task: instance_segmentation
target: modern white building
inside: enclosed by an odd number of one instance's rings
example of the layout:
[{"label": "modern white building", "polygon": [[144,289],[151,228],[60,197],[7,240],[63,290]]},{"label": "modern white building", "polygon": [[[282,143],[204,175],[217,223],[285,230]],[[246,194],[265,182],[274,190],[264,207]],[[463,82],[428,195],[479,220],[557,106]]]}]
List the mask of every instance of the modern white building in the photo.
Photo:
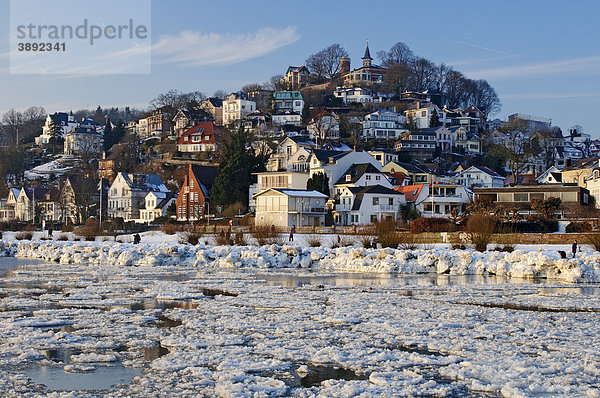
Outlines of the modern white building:
[{"label": "modern white building", "polygon": [[300,113],[292,110],[286,109],[288,110],[284,110],[276,111],[272,116],[272,121],[274,125],[280,125],[278,126],[289,125],[300,126],[302,118]]},{"label": "modern white building", "polygon": [[274,113],[276,113],[288,110],[301,114],[303,110],[304,106],[304,100],[301,91],[277,91],[273,93],[273,107]]},{"label": "modern white building", "polygon": [[310,176],[308,172],[282,171],[275,171],[271,172],[252,173],[257,176],[257,182],[249,187],[249,207],[251,211],[255,209],[254,195],[270,188],[302,190],[306,189],[308,180]]},{"label": "modern white building", "polygon": [[334,92],[334,96],[342,100],[344,104],[353,103],[370,103],[374,102],[374,93],[370,89],[358,87],[345,88],[341,87],[337,87]]},{"label": "modern white building", "polygon": [[327,196],[317,191],[270,188],[254,195],[256,203],[255,225],[273,226],[287,229],[293,226],[299,227],[310,226],[319,226],[324,224],[326,211],[325,206]]},{"label": "modern white building", "polygon": [[414,203],[416,210],[419,211],[422,217],[443,217],[448,218],[455,214],[460,214],[466,211],[466,206],[472,202],[472,193],[463,186],[454,184],[433,184],[433,186],[422,184],[412,185],[395,188],[400,192],[404,193],[407,199]]},{"label": "modern white building", "polygon": [[401,216],[401,207],[406,203],[404,194],[395,190],[379,185],[356,187],[346,187],[341,190],[339,199],[340,203],[335,205],[334,218],[336,224],[347,225],[360,225],[371,224],[375,222],[390,219],[395,220]]},{"label": "modern white building", "polygon": [[226,126],[236,121],[244,119],[249,114],[256,111],[256,102],[244,92],[240,91],[238,92],[229,94],[223,102],[223,124]]}]

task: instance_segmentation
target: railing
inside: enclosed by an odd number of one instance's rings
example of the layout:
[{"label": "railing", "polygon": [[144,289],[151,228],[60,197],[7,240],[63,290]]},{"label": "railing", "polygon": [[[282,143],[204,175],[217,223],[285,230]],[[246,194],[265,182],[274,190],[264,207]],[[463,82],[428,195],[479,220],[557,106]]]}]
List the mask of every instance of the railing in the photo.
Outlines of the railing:
[{"label": "railing", "polygon": [[397,206],[386,204],[375,205],[375,211],[380,212],[396,212],[397,210]]},{"label": "railing", "polygon": [[351,204],[336,204],[335,208],[337,212],[338,211],[350,211],[351,209]]}]

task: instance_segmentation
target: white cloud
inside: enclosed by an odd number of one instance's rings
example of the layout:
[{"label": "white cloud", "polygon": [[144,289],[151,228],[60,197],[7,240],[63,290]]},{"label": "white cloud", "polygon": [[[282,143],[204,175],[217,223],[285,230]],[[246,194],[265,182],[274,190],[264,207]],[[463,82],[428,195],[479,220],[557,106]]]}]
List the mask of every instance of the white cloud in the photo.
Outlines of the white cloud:
[{"label": "white cloud", "polygon": [[567,73],[588,74],[598,74],[600,71],[600,55],[578,58],[547,62],[525,65],[512,66],[484,69],[465,72],[468,76],[475,76],[488,79],[510,78],[537,75],[547,75]]},{"label": "white cloud", "polygon": [[299,40],[300,36],[297,32],[295,27],[278,28],[264,27],[255,32],[236,34],[203,33],[195,31],[185,31],[175,36],[169,35],[161,37],[158,42],[153,45],[152,54],[159,57],[156,61],[166,63],[179,63],[186,66],[215,65],[232,64],[265,55]]}]

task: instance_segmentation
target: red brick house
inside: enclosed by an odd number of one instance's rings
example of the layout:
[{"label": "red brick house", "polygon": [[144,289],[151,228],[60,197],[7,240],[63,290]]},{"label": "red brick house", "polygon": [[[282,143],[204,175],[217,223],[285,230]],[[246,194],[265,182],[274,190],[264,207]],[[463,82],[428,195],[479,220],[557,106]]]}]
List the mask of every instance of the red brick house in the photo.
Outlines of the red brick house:
[{"label": "red brick house", "polygon": [[194,165],[190,164],[182,185],[176,202],[177,212],[177,220],[182,221],[189,221],[198,220],[204,216],[207,212],[206,204],[209,200],[209,193],[215,179],[217,171],[217,167]]},{"label": "red brick house", "polygon": [[177,142],[177,150],[181,152],[191,153],[204,152],[211,152],[216,150],[216,142],[213,122],[199,122],[182,133]]}]

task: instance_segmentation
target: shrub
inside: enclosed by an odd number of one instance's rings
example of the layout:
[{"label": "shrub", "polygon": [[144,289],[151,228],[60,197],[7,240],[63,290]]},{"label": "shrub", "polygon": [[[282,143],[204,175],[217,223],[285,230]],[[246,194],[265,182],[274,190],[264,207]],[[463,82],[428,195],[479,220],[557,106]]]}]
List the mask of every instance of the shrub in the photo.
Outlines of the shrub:
[{"label": "shrub", "polygon": [[497,220],[484,212],[479,212],[469,216],[467,222],[467,230],[471,235],[471,243],[475,246],[475,250],[482,252],[487,250],[487,245],[491,242],[497,227]]},{"label": "shrub", "polygon": [[503,222],[499,224],[498,228],[498,232],[503,233],[545,233],[554,232],[558,231],[558,222],[554,220],[551,221],[539,219],[531,219],[533,220],[510,222]]},{"label": "shrub", "polygon": [[415,220],[410,223],[410,230],[413,234],[425,232],[453,232],[457,230],[457,226],[450,220],[445,218],[430,218],[422,217]]},{"label": "shrub", "polygon": [[234,244],[238,246],[246,246],[248,243],[243,232],[241,231],[237,232],[236,231],[234,238]]},{"label": "shrub", "polygon": [[69,239],[68,235],[65,233],[57,235],[56,239],[59,241],[68,241]]},{"label": "shrub", "polygon": [[184,244],[196,245],[199,243],[200,239],[202,236],[202,234],[195,232],[191,232],[187,231],[180,234],[179,233],[178,239],[179,243]]},{"label": "shrub", "polygon": [[592,226],[590,223],[586,222],[572,222],[567,225],[565,230],[567,233],[588,232],[592,232]]},{"label": "shrub", "polygon": [[592,246],[595,251],[600,251],[600,233],[590,233],[584,235],[584,242]]},{"label": "shrub", "polygon": [[168,224],[161,224],[160,227],[160,231],[168,235],[173,235],[177,232],[181,230],[180,226],[176,224],[166,223]]},{"label": "shrub", "polygon": [[373,237],[368,235],[365,235],[359,238],[362,247],[367,248],[373,248],[374,246],[374,239]]},{"label": "shrub", "polygon": [[310,235],[306,238],[306,242],[309,247],[321,247],[322,245],[321,237],[319,235],[313,234],[314,235]]},{"label": "shrub", "polygon": [[233,244],[231,237],[231,233],[228,231],[224,231],[222,230],[219,234],[215,235],[215,241],[216,245],[222,246],[231,245]]},{"label": "shrub", "polygon": [[414,237],[411,233],[396,231],[396,222],[393,220],[383,220],[375,224],[376,242],[383,247],[400,248],[404,250],[415,250],[417,247]]},{"label": "shrub", "polygon": [[15,235],[15,239],[20,240],[31,240],[33,237],[33,233],[29,231],[23,231],[21,232],[17,232]]},{"label": "shrub", "polygon": [[274,244],[283,244],[283,239],[281,236],[281,231],[277,228],[273,226],[261,225],[256,225],[252,230],[251,234],[259,246]]},{"label": "shrub", "polygon": [[355,241],[353,237],[349,236],[343,235],[342,236],[338,235],[339,241],[340,246],[345,247],[351,246],[354,245]]}]

